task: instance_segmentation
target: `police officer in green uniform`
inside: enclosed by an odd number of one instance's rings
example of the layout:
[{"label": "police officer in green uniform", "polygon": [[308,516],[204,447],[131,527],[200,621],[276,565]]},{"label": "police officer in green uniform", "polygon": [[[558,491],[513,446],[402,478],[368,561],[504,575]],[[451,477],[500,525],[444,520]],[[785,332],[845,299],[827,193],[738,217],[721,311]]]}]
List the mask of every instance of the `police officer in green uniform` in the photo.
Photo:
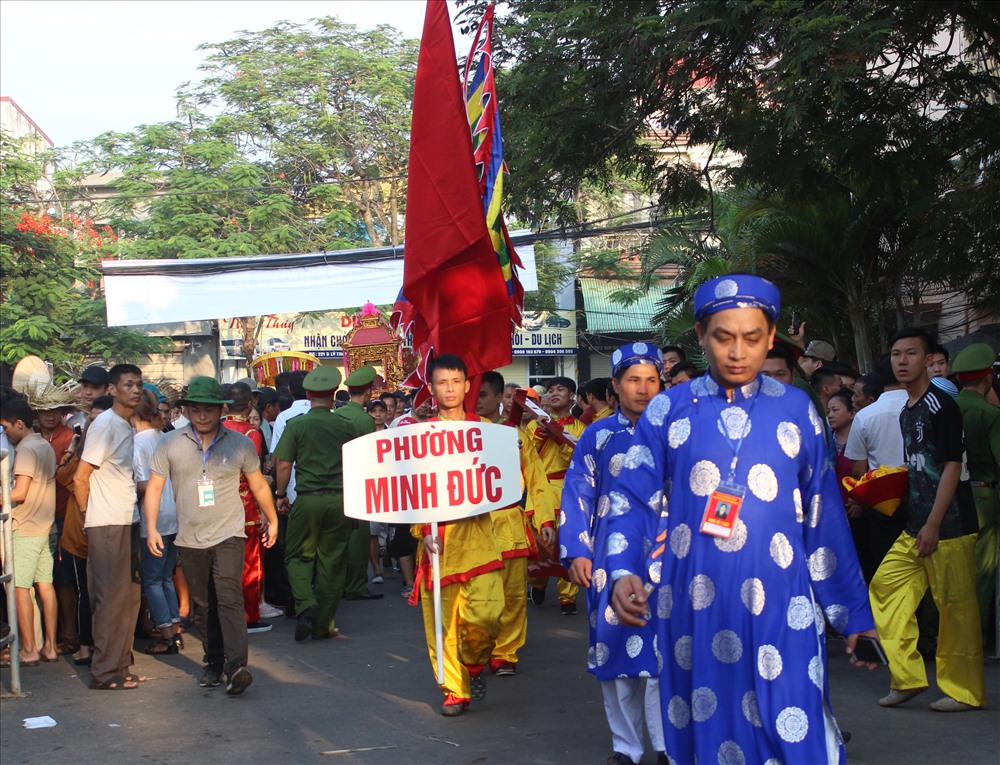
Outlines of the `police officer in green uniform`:
[{"label": "police officer in green uniform", "polygon": [[[368,568],[370,557],[370,525],[368,521],[352,519],[350,522],[352,526],[349,545],[347,568],[347,579],[344,597],[348,600],[375,600],[383,598],[383,593],[371,593],[368,588]],[[358,435],[375,432],[375,422],[367,412],[367,405],[371,399],[372,387],[376,378],[376,371],[373,367],[366,365],[354,371],[345,381],[351,399],[348,403],[336,410],[336,415],[345,418],[355,427]]]},{"label": "police officer in green uniform", "polygon": [[343,510],[342,446],[357,436],[356,428],[333,412],[333,396],[343,377],[335,367],[318,367],[305,376],[304,385],[311,407],[308,412],[289,421],[274,451],[276,462],[276,486],[279,511],[288,512],[287,488],[294,462],[297,480],[297,497],[289,512],[286,539],[286,565],[298,619],[294,635],[296,641],[335,637],[334,616],[342,596],[346,577],[348,544],[352,527]]},{"label": "police officer in green uniform", "polygon": [[[976,343],[967,347],[955,358],[952,371],[962,388],[956,399],[962,414],[969,474],[979,521],[979,531],[975,550],[977,595],[985,639],[989,634],[991,604],[994,600],[998,562],[1000,555],[1000,499],[998,495],[998,464],[1000,460],[1000,409],[985,400],[992,384],[992,367],[996,358],[992,348],[984,343]],[[1000,655],[1000,646],[994,645],[996,653]]]}]

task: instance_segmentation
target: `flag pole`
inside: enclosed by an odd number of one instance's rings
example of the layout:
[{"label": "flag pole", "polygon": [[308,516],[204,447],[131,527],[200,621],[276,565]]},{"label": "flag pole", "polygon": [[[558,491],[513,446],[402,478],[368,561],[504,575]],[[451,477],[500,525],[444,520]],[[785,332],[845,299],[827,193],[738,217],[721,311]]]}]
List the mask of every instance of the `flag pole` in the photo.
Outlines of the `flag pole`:
[{"label": "flag pole", "polygon": [[437,664],[437,680],[439,685],[444,685],[445,679],[444,667],[443,646],[442,600],[441,591],[440,568],[440,554],[437,550],[436,544],[438,537],[438,524],[435,520],[431,525],[431,534],[435,550],[432,555],[433,600],[434,612],[435,642],[435,653]]}]

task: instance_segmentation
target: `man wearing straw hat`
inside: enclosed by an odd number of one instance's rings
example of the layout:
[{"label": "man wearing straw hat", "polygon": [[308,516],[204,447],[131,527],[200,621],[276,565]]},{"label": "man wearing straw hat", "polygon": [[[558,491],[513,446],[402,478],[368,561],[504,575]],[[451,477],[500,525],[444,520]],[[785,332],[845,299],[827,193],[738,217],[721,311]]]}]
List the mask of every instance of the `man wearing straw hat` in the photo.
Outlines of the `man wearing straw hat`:
[{"label": "man wearing straw hat", "polygon": [[261,471],[259,457],[252,441],[247,436],[222,426],[223,405],[233,403],[223,398],[219,382],[207,376],[193,379],[182,402],[188,407],[190,425],[165,435],[153,455],[144,504],[149,549],[156,557],[162,555],[162,542],[156,526],[161,498],[168,475],[175,494],[179,530],[175,542],[189,586],[195,623],[201,636],[207,662],[198,686],[206,688],[219,687],[224,673],[227,677],[226,694],[241,695],[253,682],[248,668],[248,644],[242,584],[245,538],[245,511],[239,491],[241,475],[245,476],[249,488],[266,519],[261,534],[264,547],[273,546],[279,529],[271,491]]}]

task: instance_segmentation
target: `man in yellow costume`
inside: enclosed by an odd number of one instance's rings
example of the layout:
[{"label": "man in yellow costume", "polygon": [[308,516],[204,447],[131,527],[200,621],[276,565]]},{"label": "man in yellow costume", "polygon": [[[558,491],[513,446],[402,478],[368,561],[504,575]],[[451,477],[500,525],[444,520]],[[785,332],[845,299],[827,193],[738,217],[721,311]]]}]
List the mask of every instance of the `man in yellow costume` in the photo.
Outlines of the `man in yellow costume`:
[{"label": "man in yellow costume", "polygon": [[[568,442],[561,443],[555,438],[553,430],[546,423],[534,420],[528,424],[527,433],[538,453],[555,497],[561,497],[566,471],[572,458],[576,440],[583,432],[586,426],[569,412],[577,389],[575,382],[568,377],[553,377],[547,387],[552,421],[558,424],[571,437]],[[578,586],[565,579],[560,579],[557,584],[562,615],[573,615],[578,613],[576,602]],[[530,595],[533,603],[540,605],[544,602],[547,577],[531,580]],[[551,525],[558,529],[560,514],[558,504],[554,522],[543,522],[542,528]]]},{"label": "man in yellow costume", "polygon": [[[412,533],[424,543],[418,547],[417,578],[410,601],[413,605],[420,598],[431,665],[436,669],[437,664],[430,556],[436,551],[440,555],[444,682],[440,687],[445,695],[442,710],[443,716],[459,716],[473,699],[482,701],[486,692],[484,670],[489,661],[498,635],[504,604],[502,576],[503,562],[488,512],[467,518],[438,524],[438,537],[432,536],[430,524],[412,526]],[[484,421],[477,415],[464,412],[464,399],[470,387],[464,362],[458,356],[443,354],[434,358],[428,366],[429,389],[438,402],[438,415],[430,421]]]},{"label": "man in yellow costume", "polygon": [[[504,606],[501,618],[500,632],[490,659],[490,669],[496,676],[512,676],[517,672],[517,654],[526,642],[527,628],[527,601],[525,596],[528,578],[528,559],[535,552],[533,538],[526,526],[530,521],[551,521],[556,503],[538,455],[524,431],[518,428],[519,450],[521,469],[522,499],[518,504],[490,512],[494,530],[504,564],[503,575]],[[477,414],[490,422],[504,423],[500,408],[505,388],[504,378],[496,371],[483,373],[477,404]],[[549,543],[554,539],[554,530],[550,535]]]}]

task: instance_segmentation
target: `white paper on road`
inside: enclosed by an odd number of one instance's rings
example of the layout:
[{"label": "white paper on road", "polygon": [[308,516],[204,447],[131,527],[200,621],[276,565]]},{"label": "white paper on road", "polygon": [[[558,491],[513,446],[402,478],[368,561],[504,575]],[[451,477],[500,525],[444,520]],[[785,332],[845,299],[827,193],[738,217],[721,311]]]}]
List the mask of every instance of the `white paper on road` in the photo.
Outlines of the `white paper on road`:
[{"label": "white paper on road", "polygon": [[56,726],[57,722],[50,716],[41,716],[35,717],[24,718],[23,723],[23,728],[30,729],[47,728]]}]

